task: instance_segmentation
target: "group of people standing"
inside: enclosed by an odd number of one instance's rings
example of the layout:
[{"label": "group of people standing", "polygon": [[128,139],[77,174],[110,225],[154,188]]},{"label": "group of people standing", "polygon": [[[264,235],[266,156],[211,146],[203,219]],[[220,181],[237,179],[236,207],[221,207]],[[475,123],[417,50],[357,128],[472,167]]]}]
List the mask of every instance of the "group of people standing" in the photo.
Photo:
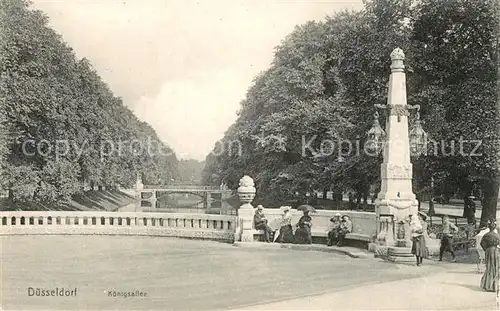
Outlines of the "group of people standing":
[{"label": "group of people standing", "polygon": [[[496,292],[497,296],[497,304],[500,298],[500,235],[498,234],[496,220],[493,219],[488,222],[486,227],[480,228],[480,232],[476,236],[476,243],[479,243],[476,247],[479,257],[478,266],[478,272],[481,272],[480,266],[483,261],[485,265],[485,270],[480,282],[480,287],[485,290],[491,292]],[[425,213],[419,212],[417,216],[410,216],[410,225],[413,243],[412,248],[412,253],[416,255],[417,267],[421,265],[424,258],[428,257],[428,249],[426,245],[427,227]],[[450,222],[449,217],[443,216],[443,234],[441,240],[439,261],[442,261],[444,252],[450,252],[454,262],[456,258],[452,248],[453,231],[458,231],[458,229],[454,224]]]},{"label": "group of people standing", "polygon": [[[429,241],[429,237],[427,227],[427,215],[423,212],[418,212],[418,215],[410,215],[410,226],[412,241],[412,253],[416,256],[417,266],[423,265],[423,259],[428,257],[429,253],[427,245],[427,241]],[[440,246],[439,261],[442,261],[445,252],[449,252],[452,256],[452,260],[456,261],[455,253],[454,253],[452,245],[453,237],[453,232],[457,232],[458,228],[451,222],[448,216],[444,216],[443,221],[442,234]]]},{"label": "group of people standing", "polygon": [[[290,207],[286,207],[282,208],[283,212],[277,230],[270,227],[264,214],[262,205],[259,205],[254,216],[254,225],[255,229],[264,230],[264,238],[266,242],[271,242],[271,235],[273,238],[273,242],[284,243],[307,244],[312,244],[312,237],[311,233],[312,219],[308,211],[304,211],[303,215],[296,224],[297,228],[294,233],[292,225],[292,216],[290,212]],[[481,245],[477,249],[479,254],[478,271],[480,271],[480,262],[484,261],[486,267],[480,283],[481,288],[487,291],[496,292],[499,297],[500,269],[500,236],[497,231],[496,226],[496,220],[489,220],[486,228],[481,228],[480,233],[476,237],[476,241]],[[419,212],[415,215],[410,215],[409,223],[411,232],[412,242],[412,252],[415,256],[417,266],[422,266],[424,258],[428,258],[429,253],[426,241],[428,241],[429,237],[427,229],[427,215],[423,212]],[[334,217],[329,220],[334,224],[328,235],[328,245],[331,246],[335,244],[341,246],[346,235],[352,231],[352,223],[347,215],[341,216],[338,212]],[[457,261],[452,247],[453,233],[459,230],[450,220],[448,216],[444,216],[439,256],[439,261],[442,261],[445,252],[450,252],[453,262]]]},{"label": "group of people standing", "polygon": [[271,242],[271,238],[273,235],[273,242],[284,243],[307,244],[312,244],[312,237],[311,232],[312,222],[312,218],[307,210],[303,211],[303,215],[296,224],[297,228],[294,233],[292,225],[292,216],[290,212],[290,207],[287,206],[282,208],[283,212],[282,216],[278,221],[277,229],[271,228],[263,212],[263,206],[259,205],[256,210],[254,217],[254,225],[255,229],[264,231],[264,240],[269,243]]}]

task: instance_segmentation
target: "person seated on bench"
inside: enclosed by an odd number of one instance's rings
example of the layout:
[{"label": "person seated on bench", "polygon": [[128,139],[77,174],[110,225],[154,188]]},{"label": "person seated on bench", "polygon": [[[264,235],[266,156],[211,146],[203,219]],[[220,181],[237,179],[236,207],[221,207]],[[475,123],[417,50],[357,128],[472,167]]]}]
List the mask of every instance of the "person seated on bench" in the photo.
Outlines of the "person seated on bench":
[{"label": "person seated on bench", "polygon": [[350,220],[349,216],[345,215],[342,217],[340,228],[338,236],[338,241],[337,246],[342,246],[343,244],[343,242],[347,234],[352,232],[352,223]]},{"label": "person seated on bench", "polygon": [[309,215],[309,211],[305,210],[303,211],[304,215],[300,218],[298,223],[297,226],[298,227],[295,232],[294,241],[295,244],[312,244],[312,239],[311,230],[312,222],[311,224],[312,219]]},{"label": "person seated on bench", "polygon": [[276,237],[275,238],[275,242],[282,243],[293,243],[294,238],[292,225],[291,224],[292,216],[290,212],[289,213],[290,207],[286,206],[281,209],[283,209],[283,213],[279,230],[276,234],[275,232]]},{"label": "person seated on bench", "polygon": [[338,243],[338,235],[340,230],[341,218],[340,220],[341,216],[340,213],[336,213],[333,218],[330,219],[330,220],[333,224],[333,225],[332,229],[328,232],[328,241],[327,245],[331,247],[334,243]]},{"label": "person seated on bench", "polygon": [[270,240],[270,236],[273,231],[268,225],[268,221],[263,213],[263,207],[262,205],[258,205],[254,217],[254,225],[255,229],[264,231],[264,238],[265,242],[271,242]]}]

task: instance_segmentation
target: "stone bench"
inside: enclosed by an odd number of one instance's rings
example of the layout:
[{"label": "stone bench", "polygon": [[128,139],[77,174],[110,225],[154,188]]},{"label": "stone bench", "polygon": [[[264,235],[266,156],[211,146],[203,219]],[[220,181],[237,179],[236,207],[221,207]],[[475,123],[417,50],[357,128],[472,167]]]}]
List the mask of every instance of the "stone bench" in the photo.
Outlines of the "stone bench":
[{"label": "stone bench", "polygon": [[[348,233],[345,238],[347,240],[354,240],[362,242],[370,243],[373,239],[369,236],[364,234],[354,233]],[[315,238],[325,238],[325,240],[328,236],[328,232],[332,229],[326,228],[312,228],[311,233],[312,237]],[[263,241],[264,230],[260,230],[252,229],[252,233],[254,236],[254,240],[257,241]]]},{"label": "stone bench", "polygon": [[[332,229],[332,224],[329,220],[337,213],[346,214],[350,217],[353,224],[353,232],[346,235],[346,242],[353,241],[356,246],[367,248],[372,239],[371,237],[375,232],[376,225],[375,222],[375,214],[366,212],[341,211],[322,210],[312,214],[312,224],[311,233],[314,243],[326,244],[329,231]],[[281,211],[278,209],[263,209],[269,224],[270,224],[276,219],[281,218]],[[263,241],[263,230],[252,229],[252,233],[254,237],[254,241]],[[303,214],[296,210],[291,210],[292,216],[292,224],[295,225]]]},{"label": "stone bench", "polygon": [[372,242],[372,237],[368,236],[369,235],[354,233],[350,233],[346,235],[346,239],[351,240],[355,240],[369,243]]}]

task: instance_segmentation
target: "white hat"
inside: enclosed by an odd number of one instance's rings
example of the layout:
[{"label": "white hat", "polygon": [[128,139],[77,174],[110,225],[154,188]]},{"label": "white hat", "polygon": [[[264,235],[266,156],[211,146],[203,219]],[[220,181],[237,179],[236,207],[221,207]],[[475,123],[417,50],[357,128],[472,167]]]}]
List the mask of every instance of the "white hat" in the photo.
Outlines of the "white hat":
[{"label": "white hat", "polygon": [[341,214],[339,213],[335,213],[335,215],[333,216],[337,217],[341,217]]},{"label": "white hat", "polygon": [[261,205],[258,205],[257,208],[258,210],[262,210],[265,208]]}]

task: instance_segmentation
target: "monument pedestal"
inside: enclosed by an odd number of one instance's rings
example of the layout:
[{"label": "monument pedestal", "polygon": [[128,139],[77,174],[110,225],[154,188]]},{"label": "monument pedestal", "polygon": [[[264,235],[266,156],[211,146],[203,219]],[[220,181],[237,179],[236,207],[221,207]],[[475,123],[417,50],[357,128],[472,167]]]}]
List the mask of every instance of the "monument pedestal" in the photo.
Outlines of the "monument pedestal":
[{"label": "monument pedestal", "polygon": [[248,242],[254,242],[253,233],[253,225],[254,209],[251,203],[255,197],[256,191],[254,182],[252,178],[246,175],[240,179],[238,191],[238,195],[241,202],[243,203],[238,210],[238,225],[235,236],[235,241]]},{"label": "monument pedestal", "polygon": [[388,247],[387,252],[387,258],[389,261],[396,262],[415,262],[415,257],[411,252],[411,247]]},{"label": "monument pedestal", "polygon": [[410,215],[416,215],[418,211],[418,205],[416,200],[397,200],[377,199],[376,202],[377,219],[378,223],[377,232],[377,241],[378,247],[375,247],[375,251],[382,257],[385,257],[389,260],[395,262],[403,262],[414,261],[414,256],[411,252],[412,243],[411,236],[411,232],[408,221]]},{"label": "monument pedestal", "polygon": [[242,206],[238,211],[238,217],[240,222],[241,242],[254,242],[253,229],[253,225],[254,209],[252,205],[248,204],[247,205],[249,206]]}]

